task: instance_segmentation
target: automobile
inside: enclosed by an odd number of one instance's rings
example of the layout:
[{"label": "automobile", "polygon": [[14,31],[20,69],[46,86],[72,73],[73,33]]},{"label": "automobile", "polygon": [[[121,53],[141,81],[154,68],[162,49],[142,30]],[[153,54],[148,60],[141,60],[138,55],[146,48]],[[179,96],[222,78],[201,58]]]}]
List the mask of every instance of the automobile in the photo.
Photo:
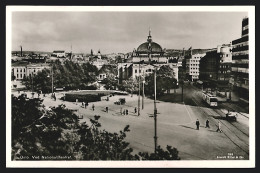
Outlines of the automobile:
[{"label": "automobile", "polygon": [[125,104],[126,103],[125,98],[119,98],[119,100],[114,102],[114,104],[121,105]]},{"label": "automobile", "polygon": [[237,113],[235,112],[228,112],[226,115],[226,120],[231,121],[237,121]]}]

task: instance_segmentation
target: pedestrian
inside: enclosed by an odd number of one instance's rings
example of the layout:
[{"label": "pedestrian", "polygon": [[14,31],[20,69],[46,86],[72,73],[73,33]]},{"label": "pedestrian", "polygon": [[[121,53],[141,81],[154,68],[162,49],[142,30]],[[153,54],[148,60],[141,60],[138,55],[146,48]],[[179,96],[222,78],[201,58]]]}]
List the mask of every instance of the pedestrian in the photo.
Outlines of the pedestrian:
[{"label": "pedestrian", "polygon": [[86,103],[87,107],[89,105],[87,101]]},{"label": "pedestrian", "polygon": [[82,107],[84,107],[84,102],[82,102]]},{"label": "pedestrian", "polygon": [[106,111],[108,114],[108,107],[106,107]]},{"label": "pedestrian", "polygon": [[125,108],[123,111],[123,115],[125,115]]},{"label": "pedestrian", "polygon": [[221,128],[221,124],[219,120],[218,122],[218,126],[216,127],[218,127],[216,131],[216,132],[220,132],[221,133],[222,132]]},{"label": "pedestrian", "polygon": [[128,115],[128,109],[126,109],[126,115]]},{"label": "pedestrian", "polygon": [[92,106],[93,112],[95,108],[95,107],[94,103]]},{"label": "pedestrian", "polygon": [[135,106],[134,112],[137,113],[137,108]]},{"label": "pedestrian", "polygon": [[43,97],[45,97],[45,93],[44,92]]},{"label": "pedestrian", "polygon": [[196,121],[197,130],[199,130],[199,127],[200,123],[198,119]]},{"label": "pedestrian", "polygon": [[56,96],[54,94],[54,101],[56,101]]},{"label": "pedestrian", "polygon": [[210,128],[209,124],[209,120],[207,118],[206,123],[206,127],[204,128]]},{"label": "pedestrian", "polygon": [[86,102],[84,106],[85,108],[86,110],[87,104]]}]

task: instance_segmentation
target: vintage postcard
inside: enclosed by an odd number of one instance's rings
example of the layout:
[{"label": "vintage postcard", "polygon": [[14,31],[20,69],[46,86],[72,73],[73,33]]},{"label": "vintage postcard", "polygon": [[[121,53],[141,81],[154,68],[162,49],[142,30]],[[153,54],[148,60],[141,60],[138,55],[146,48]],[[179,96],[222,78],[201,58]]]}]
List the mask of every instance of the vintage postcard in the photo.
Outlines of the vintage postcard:
[{"label": "vintage postcard", "polygon": [[126,167],[132,167],[199,168],[255,168],[255,22],[255,6],[156,6],[150,7],[102,6],[6,6],[6,13],[6,120],[6,167],[13,167]]}]

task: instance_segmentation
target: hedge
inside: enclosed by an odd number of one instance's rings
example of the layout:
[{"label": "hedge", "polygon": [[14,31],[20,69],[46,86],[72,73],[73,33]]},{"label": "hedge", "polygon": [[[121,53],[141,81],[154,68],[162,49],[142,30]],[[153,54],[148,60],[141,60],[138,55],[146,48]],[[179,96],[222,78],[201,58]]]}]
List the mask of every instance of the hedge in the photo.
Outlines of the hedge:
[{"label": "hedge", "polygon": [[83,94],[68,93],[66,94],[65,95],[65,99],[66,101],[75,102],[77,98],[78,100],[78,102],[92,102],[101,101],[101,96],[103,95],[98,94],[100,95],[87,94],[81,95]]}]

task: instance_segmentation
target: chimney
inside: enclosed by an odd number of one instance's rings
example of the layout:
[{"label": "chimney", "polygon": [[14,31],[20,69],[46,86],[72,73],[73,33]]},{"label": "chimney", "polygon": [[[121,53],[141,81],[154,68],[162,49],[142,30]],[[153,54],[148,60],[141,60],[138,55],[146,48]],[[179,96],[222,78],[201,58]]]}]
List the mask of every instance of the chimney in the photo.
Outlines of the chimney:
[{"label": "chimney", "polygon": [[20,46],[21,50],[21,58],[23,55],[22,50],[22,46]]}]

